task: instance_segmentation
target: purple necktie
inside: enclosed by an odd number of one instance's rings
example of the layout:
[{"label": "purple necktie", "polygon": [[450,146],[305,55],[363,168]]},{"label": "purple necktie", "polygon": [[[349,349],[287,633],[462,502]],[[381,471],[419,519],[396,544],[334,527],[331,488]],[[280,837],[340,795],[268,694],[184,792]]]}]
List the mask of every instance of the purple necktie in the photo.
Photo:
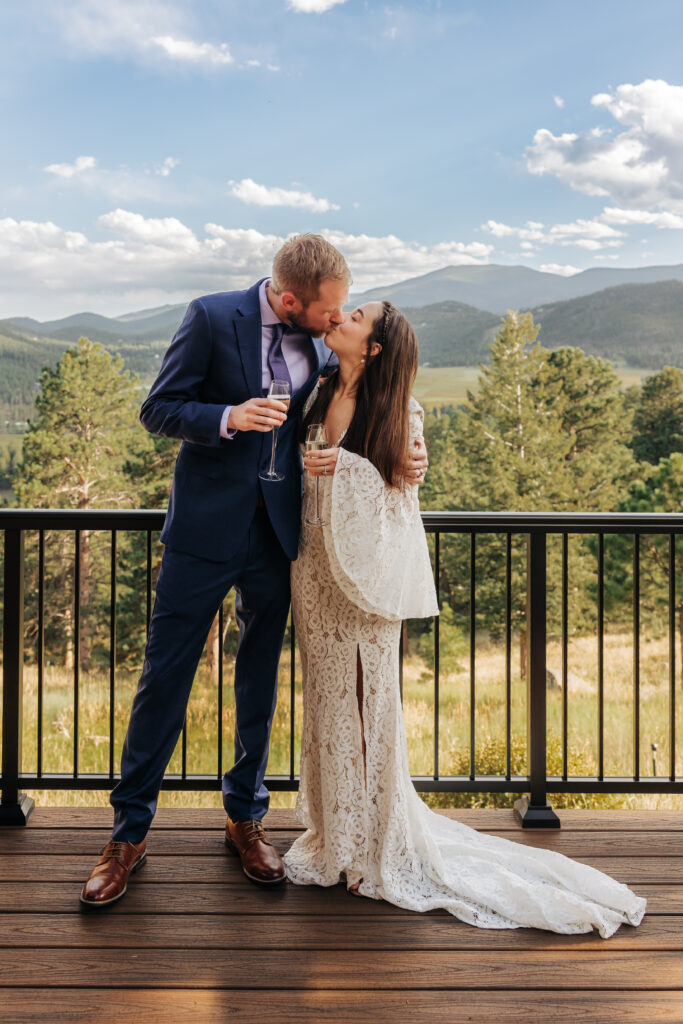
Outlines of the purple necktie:
[{"label": "purple necktie", "polygon": [[267,361],[273,379],[282,380],[289,383],[291,394],[292,386],[291,377],[284,357],[282,351],[282,341],[286,326],[281,323],[272,326],[272,338],[270,346],[268,350]]}]

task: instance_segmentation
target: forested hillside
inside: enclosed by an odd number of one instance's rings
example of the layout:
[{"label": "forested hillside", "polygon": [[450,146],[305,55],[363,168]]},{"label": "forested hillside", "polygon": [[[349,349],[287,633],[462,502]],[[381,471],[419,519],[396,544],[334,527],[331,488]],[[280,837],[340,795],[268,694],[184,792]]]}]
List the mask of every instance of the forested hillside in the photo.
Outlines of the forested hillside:
[{"label": "forested hillside", "polygon": [[[42,369],[46,367],[53,369],[66,351],[73,345],[74,341],[41,336],[30,336],[3,326],[0,335],[0,421],[1,425],[27,421],[33,414],[35,399]],[[137,343],[128,339],[107,345],[108,351],[122,356],[128,369],[140,376],[143,385],[149,386],[170,339],[165,337],[157,340]]]},{"label": "forested hillside", "polygon": [[[540,325],[540,340],[546,348],[553,349],[568,345],[581,348],[586,354],[606,358],[618,365],[660,370],[665,365],[683,366],[683,281],[673,280],[658,283],[620,285],[577,298],[535,307],[532,311],[535,323]],[[0,422],[9,423],[26,420],[31,415],[41,368],[54,368],[66,349],[83,335],[103,344],[111,354],[121,354],[129,371],[138,374],[144,387],[151,383],[164,352],[183,314],[183,304],[139,312],[115,319],[85,313],[42,324],[28,318],[0,321]],[[420,365],[436,367],[475,366],[490,359],[490,346],[500,323],[500,315],[459,301],[452,300],[402,306],[417,332],[420,344]]]},{"label": "forested hillside", "polygon": [[[651,284],[629,284],[603,290],[587,296],[537,307],[531,310],[535,323],[540,325],[539,339],[545,347],[552,349],[567,346],[579,347],[588,354],[608,359],[618,365],[657,369],[667,365],[683,366],[683,282],[670,281]],[[444,302],[418,308],[406,308],[406,312],[417,331],[420,342],[420,364],[436,366],[471,365],[489,360],[489,346],[500,322],[500,317],[456,302]]]},{"label": "forested hillside", "polygon": [[500,323],[500,317],[459,302],[448,301],[417,308],[407,307],[403,310],[418,334],[420,349],[420,366],[471,366],[488,361],[490,354],[489,349]]}]

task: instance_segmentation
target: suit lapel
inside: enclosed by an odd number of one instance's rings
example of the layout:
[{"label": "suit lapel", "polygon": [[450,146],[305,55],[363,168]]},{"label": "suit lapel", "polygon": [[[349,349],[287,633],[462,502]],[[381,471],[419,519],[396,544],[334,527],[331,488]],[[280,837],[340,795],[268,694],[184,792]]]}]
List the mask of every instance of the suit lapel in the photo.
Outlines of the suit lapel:
[{"label": "suit lapel", "polygon": [[234,323],[238,344],[239,352],[248,389],[252,396],[260,396],[262,391],[262,368],[261,337],[262,333],[261,318],[258,313],[236,319]]},{"label": "suit lapel", "polygon": [[325,367],[327,363],[332,356],[332,352],[325,344],[323,338],[311,338],[316,355],[317,361],[316,373],[319,374],[321,370]]},{"label": "suit lapel", "polygon": [[259,299],[260,280],[245,293],[237,311],[238,315],[234,321],[234,325],[240,357],[248,389],[252,396],[260,396],[262,392],[262,328]]}]

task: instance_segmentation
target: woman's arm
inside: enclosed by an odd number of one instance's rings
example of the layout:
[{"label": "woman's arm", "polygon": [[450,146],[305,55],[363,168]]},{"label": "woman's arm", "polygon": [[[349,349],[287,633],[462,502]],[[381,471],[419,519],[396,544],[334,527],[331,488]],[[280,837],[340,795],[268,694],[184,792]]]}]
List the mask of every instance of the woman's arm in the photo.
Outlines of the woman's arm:
[{"label": "woman's arm", "polygon": [[[424,481],[428,465],[428,460],[423,433],[423,409],[412,399],[409,423],[409,451],[406,462],[400,473],[410,485],[421,485]],[[309,452],[304,455],[304,467],[313,476],[333,476],[339,455],[339,447],[333,447],[321,451]]]}]

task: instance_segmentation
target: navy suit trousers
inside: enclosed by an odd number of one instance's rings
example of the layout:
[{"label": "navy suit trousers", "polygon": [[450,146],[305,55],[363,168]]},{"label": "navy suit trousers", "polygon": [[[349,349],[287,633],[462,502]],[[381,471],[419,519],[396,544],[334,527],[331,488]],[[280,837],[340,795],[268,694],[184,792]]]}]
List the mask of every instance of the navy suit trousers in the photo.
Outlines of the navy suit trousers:
[{"label": "navy suit trousers", "polygon": [[257,508],[243,549],[227,562],[214,562],[168,548],[164,551],[142,674],[134,701],[122,753],[121,780],[110,795],[115,814],[113,838],[138,843],[145,836],[155,813],[161,782],[181,732],[194,676],[212,622],[230,587],[235,587],[240,639],[235,669],[235,703],[236,707],[235,764],[223,777],[223,802],[232,820],[262,819],[268,809],[269,795],[264,783],[270,735],[277,694],[277,672],[290,601],[289,577],[290,566],[263,507]]}]

